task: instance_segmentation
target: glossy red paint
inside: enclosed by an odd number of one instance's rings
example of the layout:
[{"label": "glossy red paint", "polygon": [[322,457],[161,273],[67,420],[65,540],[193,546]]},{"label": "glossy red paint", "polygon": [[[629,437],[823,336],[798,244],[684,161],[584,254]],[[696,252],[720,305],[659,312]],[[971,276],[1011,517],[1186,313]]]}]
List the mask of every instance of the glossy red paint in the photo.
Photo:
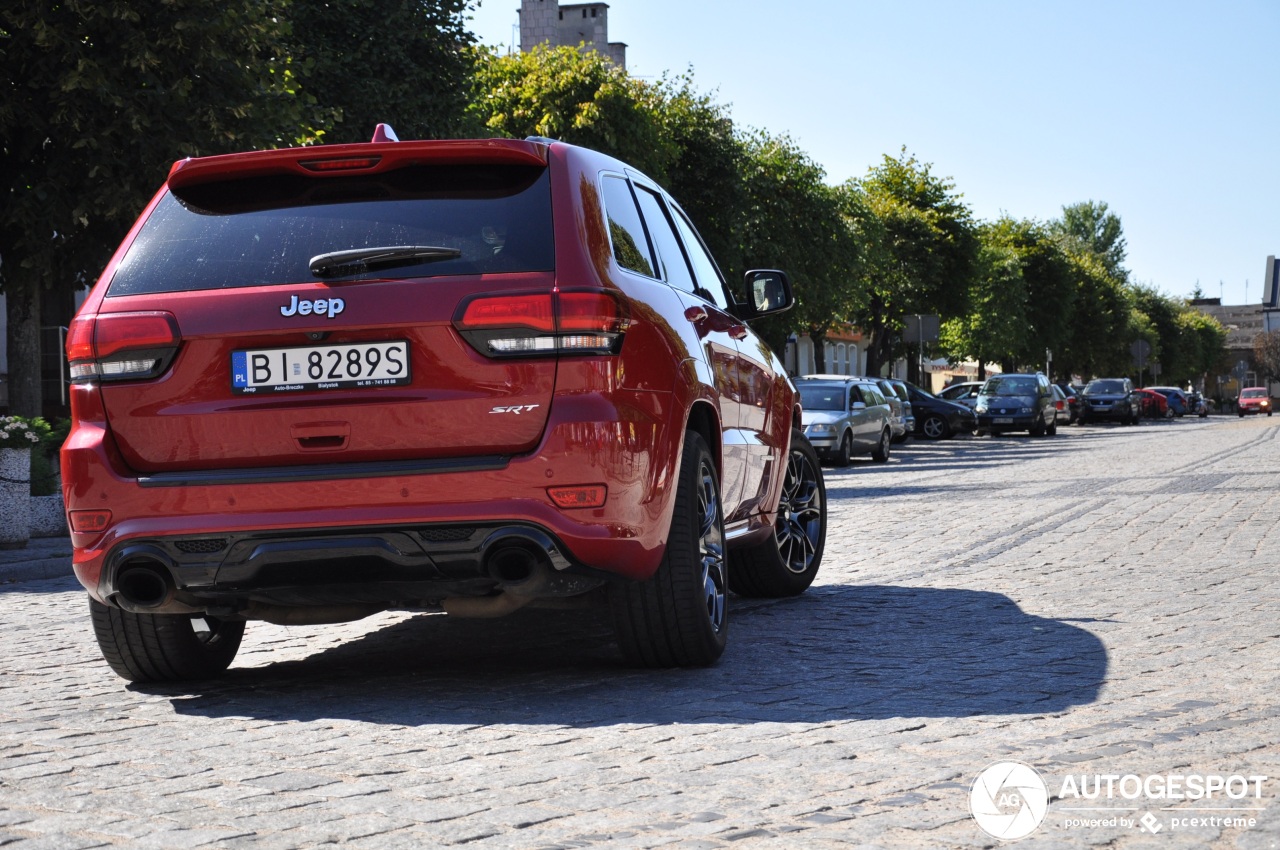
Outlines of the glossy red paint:
[{"label": "glossy red paint", "polygon": [[[89,360],[138,348],[177,347],[161,375],[146,380],[82,381],[71,387],[73,428],[61,454],[65,503],[73,518],[74,572],[96,600],[116,605],[115,572],[140,546],[174,572],[180,606],[246,605],[261,578],[237,571],[260,549],[375,550],[394,574],[401,553],[384,554],[403,533],[426,542],[435,531],[544,534],[570,574],[644,581],[658,568],[668,541],[685,433],[700,430],[718,466],[729,546],[758,541],[773,530],[792,429],[799,421],[798,400],[777,357],[753,335],[729,293],[718,303],[618,266],[599,184],[606,175],[626,175],[631,185],[665,198],[658,187],[610,157],[569,145],[507,140],[396,142],[257,152],[180,161],[110,262],[77,316],[68,349],[73,359]],[[392,182],[413,168],[508,166],[547,173],[555,269],[421,271],[326,280],[301,272],[293,282],[116,294],[109,291],[149,219],[172,206],[170,195],[250,179],[323,190],[363,176]],[[363,345],[406,342],[410,381],[398,385],[245,392],[233,376],[236,353]],[[485,592],[483,552],[460,543],[445,556],[422,557],[415,600]],[[549,339],[505,356],[486,342],[509,333]],[[228,555],[181,556],[182,546],[222,541]],[[322,305],[309,313],[296,309],[299,302]],[[443,588],[432,598],[427,576]],[[386,604],[404,599],[387,590]]]}]

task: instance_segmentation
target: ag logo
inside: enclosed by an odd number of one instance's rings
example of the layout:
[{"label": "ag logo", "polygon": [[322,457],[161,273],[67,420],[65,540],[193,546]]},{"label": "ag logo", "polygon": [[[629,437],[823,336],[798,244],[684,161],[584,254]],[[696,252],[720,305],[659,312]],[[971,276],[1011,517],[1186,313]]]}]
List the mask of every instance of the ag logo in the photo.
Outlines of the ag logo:
[{"label": "ag logo", "polygon": [[977,824],[992,837],[1003,840],[1016,840],[1028,836],[1038,828],[1047,813],[1048,803],[1048,790],[1044,781],[1033,768],[1018,762],[999,762],[984,769],[974,782],[970,794],[970,810]]}]

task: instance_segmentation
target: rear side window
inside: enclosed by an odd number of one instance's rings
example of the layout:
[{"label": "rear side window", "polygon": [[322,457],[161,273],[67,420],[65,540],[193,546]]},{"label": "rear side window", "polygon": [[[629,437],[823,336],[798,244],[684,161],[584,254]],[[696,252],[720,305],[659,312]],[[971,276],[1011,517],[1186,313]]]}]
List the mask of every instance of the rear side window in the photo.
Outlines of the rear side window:
[{"label": "rear side window", "polygon": [[171,191],[158,204],[127,253],[107,290],[114,296],[298,283],[319,280],[309,269],[310,258],[325,253],[370,247],[435,246],[459,250],[458,257],[362,273],[351,277],[408,277],[554,270],[554,260],[549,176],[546,168],[496,165],[413,166],[374,176],[315,179],[287,174],[198,185]]},{"label": "rear side window", "polygon": [[657,278],[650,257],[648,242],[643,223],[627,182],[619,177],[606,177],[602,182],[606,214],[615,259],[620,267],[653,278]]}]

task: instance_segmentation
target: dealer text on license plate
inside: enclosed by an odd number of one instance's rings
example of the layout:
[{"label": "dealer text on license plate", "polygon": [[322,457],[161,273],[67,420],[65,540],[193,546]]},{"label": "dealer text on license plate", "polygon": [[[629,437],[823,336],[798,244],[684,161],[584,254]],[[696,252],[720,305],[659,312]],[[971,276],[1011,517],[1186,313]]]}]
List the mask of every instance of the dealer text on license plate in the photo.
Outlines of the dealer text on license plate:
[{"label": "dealer text on license plate", "polygon": [[410,383],[410,362],[408,341],[401,340],[385,342],[234,351],[232,355],[232,391],[239,394],[318,390],[406,385]]}]

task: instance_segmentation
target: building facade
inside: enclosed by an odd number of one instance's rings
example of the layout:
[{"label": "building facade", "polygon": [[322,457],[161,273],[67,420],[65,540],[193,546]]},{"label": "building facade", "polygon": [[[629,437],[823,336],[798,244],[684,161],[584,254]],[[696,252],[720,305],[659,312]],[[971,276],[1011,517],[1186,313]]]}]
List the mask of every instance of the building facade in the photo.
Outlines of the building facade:
[{"label": "building facade", "polygon": [[520,51],[527,52],[540,44],[577,47],[585,44],[585,49],[594,50],[606,56],[617,66],[625,69],[626,43],[608,41],[608,5],[604,3],[561,4],[556,0],[522,0],[519,11],[520,33]]}]

